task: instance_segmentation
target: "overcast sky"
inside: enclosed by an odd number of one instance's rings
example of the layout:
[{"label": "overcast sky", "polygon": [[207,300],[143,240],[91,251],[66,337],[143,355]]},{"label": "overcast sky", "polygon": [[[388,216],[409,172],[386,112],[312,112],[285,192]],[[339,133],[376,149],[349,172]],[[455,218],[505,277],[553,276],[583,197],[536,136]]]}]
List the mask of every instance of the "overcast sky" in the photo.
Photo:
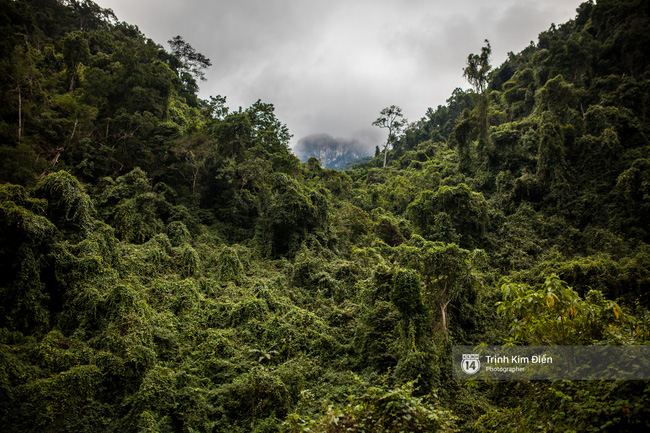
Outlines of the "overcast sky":
[{"label": "overcast sky", "polygon": [[486,38],[492,43],[492,65],[499,66],[510,51],[518,53],[553,23],[560,24],[574,18],[581,0],[260,0],[95,0],[101,7],[113,9],[119,20],[137,25],[146,36],[170,49],[166,41],[179,34],[198,51],[211,59],[213,65],[206,73],[207,82],[200,83],[200,96],[224,95],[231,110],[248,107],[258,99],[275,105],[277,117],[288,126],[293,135],[292,146],[302,137],[312,134],[325,133],[337,137],[365,140],[373,147],[385,140],[386,132],[370,125],[378,116],[381,109],[392,104],[399,105],[409,120],[421,119],[428,108],[444,104],[455,87],[469,88],[461,72],[470,53],[479,53]]}]

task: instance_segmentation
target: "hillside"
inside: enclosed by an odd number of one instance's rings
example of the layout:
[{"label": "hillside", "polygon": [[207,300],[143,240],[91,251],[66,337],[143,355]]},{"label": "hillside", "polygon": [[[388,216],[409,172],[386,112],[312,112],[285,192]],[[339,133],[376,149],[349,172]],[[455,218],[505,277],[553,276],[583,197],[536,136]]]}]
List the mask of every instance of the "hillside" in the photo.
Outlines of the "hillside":
[{"label": "hillside", "polygon": [[210,61],[178,36],[167,49],[90,0],[0,0],[0,415],[4,432],[308,432],[646,431],[650,422],[649,381],[558,381],[466,382],[451,379],[451,349],[457,345],[648,345],[650,341],[650,61],[645,52],[650,38],[650,3],[639,0],[585,2],[577,7],[576,19],[541,32],[537,41],[492,68],[488,41],[480,54],[469,54],[465,74],[472,88],[455,90],[445,105],[431,109],[397,136],[383,168],[383,153],[346,171],[324,168],[315,158],[303,163],[289,149],[290,132],[267,101],[231,113],[226,97],[198,98],[198,86]]}]

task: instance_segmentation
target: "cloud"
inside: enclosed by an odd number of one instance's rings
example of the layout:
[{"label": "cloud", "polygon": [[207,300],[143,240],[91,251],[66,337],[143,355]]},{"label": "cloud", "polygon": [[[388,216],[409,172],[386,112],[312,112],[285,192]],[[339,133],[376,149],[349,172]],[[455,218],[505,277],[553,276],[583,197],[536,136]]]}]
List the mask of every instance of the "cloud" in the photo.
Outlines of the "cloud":
[{"label": "cloud", "polygon": [[361,134],[353,137],[334,137],[326,133],[320,133],[318,134],[313,134],[300,138],[294,148],[294,152],[301,158],[317,155],[324,149],[331,150],[341,153],[352,152],[364,156],[372,155],[375,149],[377,137],[372,135],[365,135]]},{"label": "cloud", "polygon": [[373,155],[375,151],[376,136],[358,135],[354,137],[334,137],[325,133],[307,135],[299,139],[293,149],[294,152],[301,160],[306,161],[311,157],[315,157],[319,159],[323,167],[342,169],[350,161]]},{"label": "cloud", "polygon": [[560,23],[573,18],[580,1],[552,0],[412,0],[405,2],[382,0],[238,0],[192,0],[184,2],[164,0],[98,0],[101,6],[112,8],[120,19],[138,25],[145,34],[164,46],[168,39],[180,33],[196,50],[211,58],[213,65],[206,73],[208,81],[201,84],[201,97],[220,94],[226,96],[231,108],[248,107],[258,99],[274,104],[278,118],[287,125],[294,136],[292,145],[296,146],[302,137],[322,133],[351,139],[364,134],[380,145],[385,139],[385,131],[379,132],[370,125],[382,108],[394,104],[401,106],[406,116],[413,120],[421,118],[428,108],[443,104],[455,87],[469,87],[461,76],[468,54],[480,52],[484,39],[489,39],[493,49],[493,65],[498,66],[510,51],[517,52],[523,49],[553,22]]}]

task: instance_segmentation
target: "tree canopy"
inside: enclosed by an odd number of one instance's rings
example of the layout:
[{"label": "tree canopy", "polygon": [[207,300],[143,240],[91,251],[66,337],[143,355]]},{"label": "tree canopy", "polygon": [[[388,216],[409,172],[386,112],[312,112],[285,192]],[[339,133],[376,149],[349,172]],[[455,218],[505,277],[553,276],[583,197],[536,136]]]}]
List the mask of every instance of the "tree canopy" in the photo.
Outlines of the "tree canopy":
[{"label": "tree canopy", "polygon": [[464,75],[472,88],[454,90],[444,105],[428,109],[420,120],[407,124],[398,105],[384,108],[373,125],[389,130],[383,151],[344,170],[331,170],[314,158],[302,164],[290,147],[291,134],[269,101],[230,111],[225,96],[198,97],[198,85],[211,63],[180,36],[171,39],[169,51],[92,1],[0,0],[0,359],[0,416],[3,432],[259,432],[646,431],[649,426],[648,381],[540,381],[463,383],[452,379],[452,346],[537,345],[644,346],[650,341],[650,110],[650,64],[646,51],[650,11],[644,2],[604,0],[580,4],[575,19],[541,32],[537,41],[492,67],[490,43],[468,57]]},{"label": "tree canopy", "polygon": [[381,128],[386,128],[388,131],[388,136],[384,148],[384,157],[383,166],[386,167],[386,159],[389,146],[394,145],[397,141],[397,137],[408,122],[403,116],[401,108],[395,105],[392,105],[381,110],[380,115],[372,124],[373,126],[377,126]]}]

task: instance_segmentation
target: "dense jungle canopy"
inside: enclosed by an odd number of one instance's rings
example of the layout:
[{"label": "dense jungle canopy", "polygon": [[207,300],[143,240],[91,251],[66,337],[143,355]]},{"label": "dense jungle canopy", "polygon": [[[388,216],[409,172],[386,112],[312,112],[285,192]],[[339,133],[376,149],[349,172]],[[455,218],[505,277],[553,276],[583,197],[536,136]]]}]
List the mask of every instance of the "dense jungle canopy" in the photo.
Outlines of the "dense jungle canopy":
[{"label": "dense jungle canopy", "polygon": [[480,344],[563,345],[648,345],[650,338],[650,61],[650,2],[643,0],[602,0],[580,4],[573,20],[541,32],[538,40],[493,68],[488,43],[480,54],[469,54],[465,75],[472,89],[456,89],[448,100],[393,136],[389,148],[343,172],[324,168],[315,157],[302,164],[288,146],[291,135],[269,102],[258,101],[248,108],[230,112],[224,95],[204,100],[196,95],[209,60],[178,36],[165,48],[90,0],[0,0],[0,421],[5,432],[419,432],[646,431],[650,426],[649,381],[462,382],[451,379],[451,346]]}]

